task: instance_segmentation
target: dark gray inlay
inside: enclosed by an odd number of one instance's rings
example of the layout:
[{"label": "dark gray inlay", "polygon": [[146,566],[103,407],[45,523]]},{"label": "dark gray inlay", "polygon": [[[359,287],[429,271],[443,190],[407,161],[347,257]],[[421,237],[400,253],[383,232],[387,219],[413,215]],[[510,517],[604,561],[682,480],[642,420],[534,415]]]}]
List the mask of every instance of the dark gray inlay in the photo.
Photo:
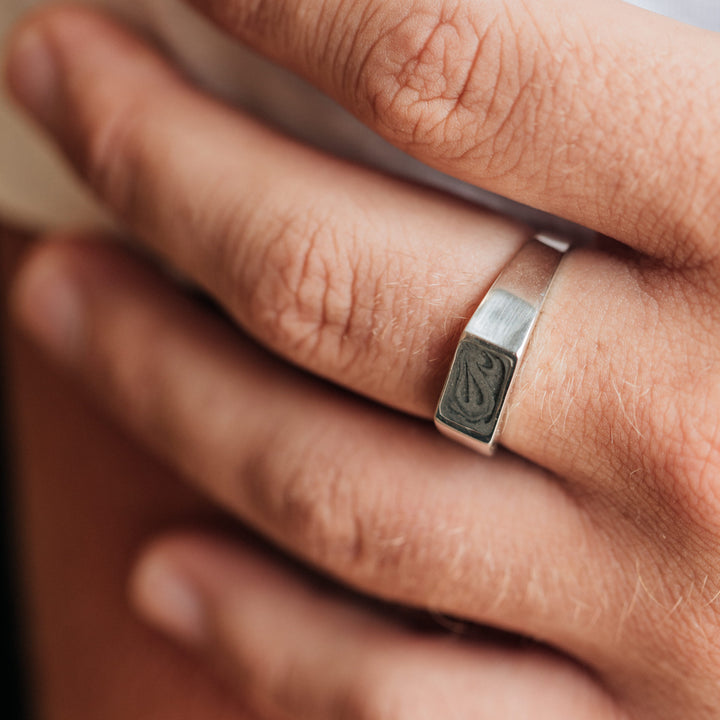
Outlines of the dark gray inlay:
[{"label": "dark gray inlay", "polygon": [[489,442],[493,434],[512,374],[514,358],[476,338],[464,338],[459,345],[454,363],[439,408],[439,419],[449,425],[469,434],[485,442]]}]

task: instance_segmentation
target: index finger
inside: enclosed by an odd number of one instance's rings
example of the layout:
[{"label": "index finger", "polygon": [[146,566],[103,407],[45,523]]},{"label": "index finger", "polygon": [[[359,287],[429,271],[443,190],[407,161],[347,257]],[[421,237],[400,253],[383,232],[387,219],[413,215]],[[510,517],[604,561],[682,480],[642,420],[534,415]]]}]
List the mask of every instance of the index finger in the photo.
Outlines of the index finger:
[{"label": "index finger", "polygon": [[189,0],[246,43],[312,81],[387,139],[426,163],[466,181],[598,230],[677,266],[708,259],[715,254],[714,232],[719,225],[717,164],[720,142],[714,130],[715,109],[720,107],[720,90],[715,75],[720,59],[716,36],[613,0],[548,0],[510,3],[503,0],[410,0],[310,0],[300,3],[281,0]]}]

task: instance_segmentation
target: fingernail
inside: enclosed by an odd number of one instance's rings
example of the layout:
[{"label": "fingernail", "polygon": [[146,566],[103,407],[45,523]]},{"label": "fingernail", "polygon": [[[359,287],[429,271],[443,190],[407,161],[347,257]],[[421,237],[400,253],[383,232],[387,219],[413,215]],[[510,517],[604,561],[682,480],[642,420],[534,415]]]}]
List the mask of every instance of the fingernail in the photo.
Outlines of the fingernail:
[{"label": "fingernail", "polygon": [[19,324],[42,346],[58,359],[68,362],[74,361],[80,350],[83,330],[83,304],[77,287],[72,277],[51,257],[45,256],[31,260],[18,276],[13,289],[12,303],[15,317]]},{"label": "fingernail", "polygon": [[8,84],[18,101],[23,105],[42,122],[49,123],[53,116],[57,90],[57,74],[54,54],[43,34],[32,26],[20,31],[13,41],[9,50],[7,72]]},{"label": "fingernail", "polygon": [[142,560],[135,573],[132,585],[132,597],[135,607],[144,619],[159,630],[184,643],[197,646],[202,643],[206,635],[206,615],[201,594],[191,579],[175,564],[165,558],[160,554],[154,553]]}]

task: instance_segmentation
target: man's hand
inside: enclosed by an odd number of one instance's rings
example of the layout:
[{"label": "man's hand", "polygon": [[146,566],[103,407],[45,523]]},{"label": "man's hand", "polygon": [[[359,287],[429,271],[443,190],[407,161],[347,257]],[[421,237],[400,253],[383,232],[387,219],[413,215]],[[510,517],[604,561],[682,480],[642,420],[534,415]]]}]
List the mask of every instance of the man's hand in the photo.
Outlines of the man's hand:
[{"label": "man's hand", "polygon": [[[322,2],[217,0],[202,5],[243,40],[315,82],[400,147],[447,172],[593,227],[625,244],[614,251],[572,251],[552,288],[517,382],[502,437],[509,453],[486,461],[448,443],[417,419],[430,417],[460,329],[492,280],[528,235],[528,230],[463,204],[300,147],[189,87],[156,53],[126,31],[84,9],[51,9],[28,21],[16,38],[9,71],[11,85],[95,190],[142,242],[203,288],[247,334],[297,366],[414,418],[389,411],[287,367],[257,349],[235,329],[196,306],[129,252],[79,238],[46,246],[30,262],[15,294],[20,319],[146,442],[236,515],[314,566],[369,594],[538,638],[574,660],[550,666],[534,649],[525,669],[499,683],[489,679],[499,657],[485,648],[449,652],[470,676],[488,678],[494,708],[508,706],[506,717],[712,718],[720,701],[718,664],[720,501],[720,294],[716,248],[720,89],[715,77],[720,47],[716,37],[617,3],[468,3]],[[333,618],[329,636],[297,582],[245,552],[189,539],[159,547],[138,577],[138,597],[147,614],[170,631],[172,583],[158,582],[155,567],[173,568],[198,595],[177,594],[195,620],[192,640],[239,675],[264,651],[256,685],[288,715],[337,718],[335,696],[379,698],[379,704],[348,704],[350,717],[419,717],[406,675],[393,673],[418,637],[391,633],[398,660],[369,675],[341,666],[357,656],[370,669],[385,641],[371,642],[379,621],[330,599],[318,601]],[[487,693],[471,682],[451,694],[427,681],[422,706],[470,718],[486,712]],[[278,643],[262,648],[253,630],[270,607],[287,619],[287,666]],[[237,590],[256,561],[286,594],[253,589],[256,605],[242,606]],[[417,678],[432,677],[436,646],[419,643]],[[301,654],[311,636],[329,644],[315,658]],[[548,666],[560,689],[538,700],[537,687],[549,687]],[[204,567],[226,567],[225,585]]]}]

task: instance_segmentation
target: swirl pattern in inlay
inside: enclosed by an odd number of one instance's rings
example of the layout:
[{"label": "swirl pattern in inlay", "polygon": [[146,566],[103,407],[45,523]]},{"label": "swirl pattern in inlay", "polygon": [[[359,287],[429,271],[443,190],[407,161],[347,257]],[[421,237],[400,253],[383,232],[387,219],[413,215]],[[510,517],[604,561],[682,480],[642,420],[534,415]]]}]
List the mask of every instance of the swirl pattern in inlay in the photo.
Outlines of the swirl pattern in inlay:
[{"label": "swirl pattern in inlay", "polygon": [[450,374],[440,407],[440,414],[443,420],[461,428],[472,430],[473,434],[483,439],[492,436],[509,383],[513,364],[512,359],[502,352],[496,351],[481,341],[465,338],[459,345],[456,358]]}]

